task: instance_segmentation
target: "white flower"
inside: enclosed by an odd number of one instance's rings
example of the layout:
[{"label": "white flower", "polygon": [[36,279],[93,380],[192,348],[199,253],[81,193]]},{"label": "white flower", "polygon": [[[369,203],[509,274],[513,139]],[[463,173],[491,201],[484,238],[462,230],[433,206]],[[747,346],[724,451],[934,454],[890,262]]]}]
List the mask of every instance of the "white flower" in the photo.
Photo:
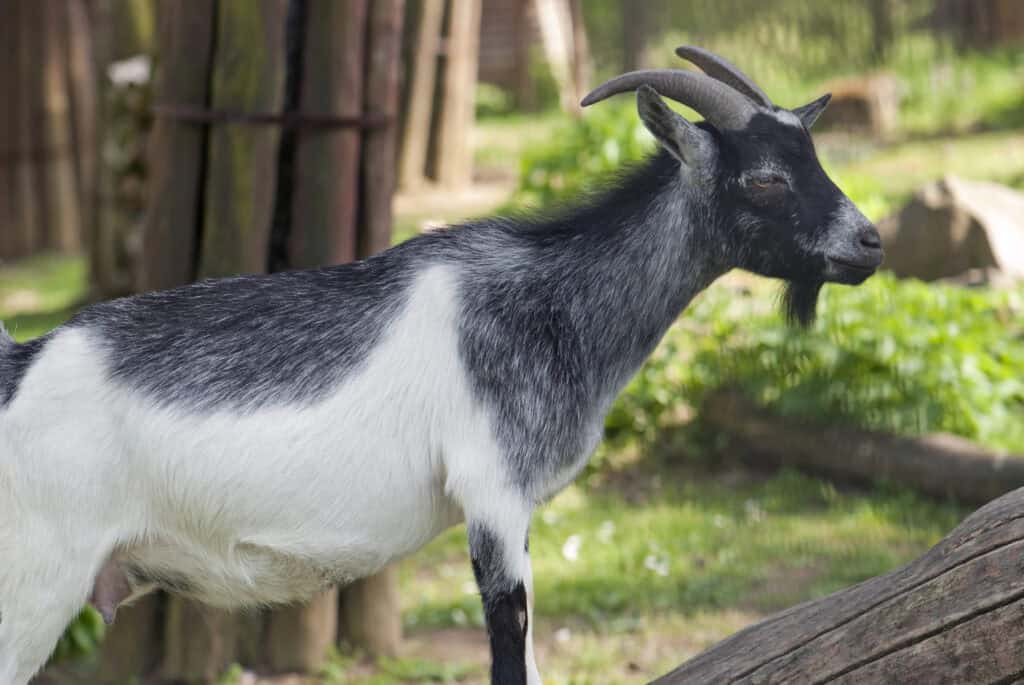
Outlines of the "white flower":
[{"label": "white flower", "polygon": [[664,577],[668,575],[669,571],[669,562],[668,558],[653,554],[649,554],[644,560],[644,567],[660,576]]},{"label": "white flower", "polygon": [[600,526],[597,535],[599,541],[604,544],[610,543],[615,532],[615,526],[614,522],[610,520],[605,520]]},{"label": "white flower", "polygon": [[568,537],[562,547],[562,554],[564,558],[571,562],[577,561],[579,557],[579,553],[582,545],[582,539],[580,535],[575,534]]},{"label": "white flower", "polygon": [[572,637],[572,633],[568,627],[562,627],[555,631],[553,635],[555,642],[560,644],[564,644],[570,641]]}]

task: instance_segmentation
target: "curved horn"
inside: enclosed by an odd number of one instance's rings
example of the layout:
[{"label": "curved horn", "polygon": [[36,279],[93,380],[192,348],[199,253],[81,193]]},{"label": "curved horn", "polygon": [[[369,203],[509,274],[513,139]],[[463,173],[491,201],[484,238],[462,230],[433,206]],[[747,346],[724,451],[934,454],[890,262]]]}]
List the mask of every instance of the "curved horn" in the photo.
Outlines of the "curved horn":
[{"label": "curved horn", "polygon": [[581,105],[585,107],[619,93],[635,90],[643,85],[649,85],[661,94],[692,108],[703,116],[718,129],[743,129],[757,112],[755,105],[740,93],[727,85],[698,72],[678,70],[641,70],[627,73],[612,79],[597,87],[582,100]]},{"label": "curved horn", "polygon": [[774,106],[765,92],[751,79],[730,62],[704,49],[692,46],[680,46],[675,51],[678,56],[696,65],[709,76],[730,86],[752,99],[756,104],[770,108]]}]

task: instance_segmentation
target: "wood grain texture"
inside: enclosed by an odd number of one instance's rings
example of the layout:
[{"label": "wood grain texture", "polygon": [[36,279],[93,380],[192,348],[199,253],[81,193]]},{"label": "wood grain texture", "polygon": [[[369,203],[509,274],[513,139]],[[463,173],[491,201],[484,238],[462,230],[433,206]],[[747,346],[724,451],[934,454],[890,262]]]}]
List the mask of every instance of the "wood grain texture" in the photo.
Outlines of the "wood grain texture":
[{"label": "wood grain texture", "polygon": [[445,5],[444,0],[419,0],[415,5],[414,36],[410,36],[411,45],[408,58],[408,81],[400,160],[400,184],[403,189],[412,190],[422,186],[426,179],[426,169],[434,104],[434,95],[438,71],[438,62]]},{"label": "wood grain texture", "polygon": [[701,415],[710,425],[729,436],[741,457],[754,465],[788,465],[842,479],[871,482],[881,479],[891,480],[937,497],[951,497],[966,503],[983,504],[1017,487],[1024,486],[1024,456],[1011,456],[995,453],[957,436],[942,434],[911,438],[841,426],[818,424],[780,416],[757,405],[741,393],[734,391],[719,391],[710,394],[705,401]]},{"label": "wood grain texture", "polygon": [[[274,199],[276,190],[279,128],[269,126],[247,126],[227,124],[211,127],[207,152],[202,239],[199,263],[199,277],[213,277],[266,271]],[[260,0],[256,2],[222,2],[217,5],[216,36],[210,95],[210,108],[252,112],[279,113],[283,105],[285,72],[284,35],[287,0]]]},{"label": "wood grain texture", "polygon": [[471,183],[473,170],[472,130],[475,118],[475,95],[479,50],[479,32],[481,13],[481,0],[453,0],[448,11],[447,49],[445,54],[443,82],[437,126],[437,139],[434,151],[436,158],[433,165],[438,183],[449,188],[465,187]]},{"label": "wood grain texture", "polygon": [[[143,291],[175,287],[192,281],[196,274],[203,171],[207,133],[202,127],[159,116],[154,122],[148,141],[148,201],[142,236],[142,254],[137,280],[138,289]],[[160,58],[153,99],[158,103],[204,107],[208,105],[210,67],[212,59],[216,6],[213,0],[166,0],[159,5],[158,53]]]},{"label": "wood grain texture", "polygon": [[[293,267],[310,267],[347,262],[356,259],[361,133],[357,127],[302,132],[296,142],[292,226],[288,251]],[[305,41],[301,109],[307,113],[346,116],[361,116],[363,109],[364,56],[367,8],[367,0],[309,0]]]},{"label": "wood grain texture", "polygon": [[365,257],[387,249],[391,242],[392,214],[392,200],[397,181],[396,173],[402,32],[405,4],[405,0],[375,0],[369,11],[366,59],[366,87],[364,95],[364,109],[367,113],[391,116],[391,123],[385,126],[366,130],[363,137],[361,193],[358,256]]},{"label": "wood grain texture", "polygon": [[708,650],[654,682],[664,685],[682,683],[924,683],[1010,683],[1024,675],[1024,650],[1020,649],[1020,637],[1024,632],[1024,489],[1018,489],[982,507],[921,558],[895,571],[818,600],[799,605],[744,630]]}]

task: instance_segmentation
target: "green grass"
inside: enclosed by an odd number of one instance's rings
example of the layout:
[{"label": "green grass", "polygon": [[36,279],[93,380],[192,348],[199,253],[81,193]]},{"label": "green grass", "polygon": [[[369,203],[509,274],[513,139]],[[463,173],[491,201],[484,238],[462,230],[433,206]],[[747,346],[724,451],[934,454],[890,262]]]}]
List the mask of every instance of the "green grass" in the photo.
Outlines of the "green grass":
[{"label": "green grass", "polygon": [[[536,516],[531,531],[531,549],[536,579],[537,615],[550,619],[573,617],[593,629],[622,631],[645,616],[665,612],[686,615],[730,609],[770,612],[827,593],[894,568],[939,539],[960,519],[959,509],[924,500],[905,491],[841,493],[828,483],[788,471],[762,480],[742,470],[709,473],[666,460],[656,471],[647,463],[572,486]],[[406,623],[410,628],[482,625],[482,617],[465,552],[465,532],[460,529],[447,533],[402,568],[407,590]]]},{"label": "green grass", "polygon": [[83,258],[75,256],[45,254],[18,261],[14,264],[0,266],[0,316],[10,333],[18,340],[30,339],[44,333],[67,319],[84,296],[86,285],[86,266]]}]

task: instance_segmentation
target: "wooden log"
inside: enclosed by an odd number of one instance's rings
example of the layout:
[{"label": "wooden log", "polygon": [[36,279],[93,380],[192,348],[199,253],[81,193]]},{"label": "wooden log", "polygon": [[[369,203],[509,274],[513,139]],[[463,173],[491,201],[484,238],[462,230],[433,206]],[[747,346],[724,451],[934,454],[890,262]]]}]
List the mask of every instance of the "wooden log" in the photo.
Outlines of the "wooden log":
[{"label": "wooden log", "polygon": [[[0,259],[17,257],[17,219],[15,203],[16,187],[14,168],[16,151],[16,117],[15,112],[17,98],[4,98],[0,105]],[[0,67],[0,92],[10,93],[17,92],[14,88],[14,73],[17,67],[17,61],[12,58],[16,53],[16,33],[18,26],[11,2],[0,6],[0,45],[6,45],[12,54]]]},{"label": "wooden log", "polygon": [[472,131],[475,109],[475,92],[478,64],[481,0],[452,0],[448,14],[447,47],[444,66],[444,77],[437,126],[437,141],[434,149],[436,157],[433,166],[437,181],[442,185],[453,189],[471,184],[473,167]]},{"label": "wooden log", "polygon": [[416,5],[418,10],[415,20],[414,41],[408,57],[408,92],[404,119],[399,174],[401,188],[413,191],[425,183],[427,158],[430,141],[438,63],[445,4],[444,0],[421,0]]},{"label": "wooden log", "polygon": [[374,656],[396,656],[401,640],[401,614],[399,610],[400,602],[398,594],[397,567],[392,565],[373,576],[356,581],[343,589],[340,622],[341,639],[348,644],[358,646]]},{"label": "wooden log", "polygon": [[10,99],[15,108],[14,137],[10,143],[15,152],[12,161],[16,193],[14,200],[17,232],[12,238],[14,254],[27,255],[42,247],[45,218],[41,209],[46,205],[39,193],[40,184],[37,169],[43,143],[37,114],[42,98],[37,66],[41,58],[42,25],[39,5],[32,2],[5,3],[6,10],[13,15],[14,37],[13,92],[19,93],[19,97]]},{"label": "wooden log", "polygon": [[366,79],[367,86],[364,96],[364,112],[391,117],[391,124],[365,131],[363,138],[359,238],[357,252],[359,257],[367,257],[390,247],[392,223],[392,200],[396,185],[396,171],[402,34],[405,0],[376,0],[369,11]]},{"label": "wooden log", "polygon": [[653,682],[663,685],[706,683],[845,683],[870,684],[999,683],[1019,682],[1024,673],[1024,650],[1020,649],[1019,636],[1024,623],[1024,577],[1021,560],[1024,549],[1024,489],[1018,489],[982,507],[921,558],[887,575],[880,576],[827,597],[791,608],[737,633]]},{"label": "wooden log", "polygon": [[143,598],[131,605],[118,610],[116,622],[107,630],[103,640],[95,672],[90,674],[90,682],[114,685],[130,682],[143,674],[151,673],[159,664],[162,654],[161,636],[162,630],[162,596],[155,594]]},{"label": "wooden log", "polygon": [[[275,197],[280,129],[270,126],[247,126],[228,123],[213,126],[209,132],[204,189],[204,211],[199,266],[199,277],[212,277],[266,271],[273,203]],[[284,35],[287,0],[261,0],[257,2],[220,2],[217,6],[216,34],[209,105],[213,108],[245,112],[278,112],[282,109],[285,72]]]},{"label": "wooden log", "polygon": [[[200,198],[203,186],[203,169],[207,131],[202,127],[158,116],[149,135],[147,155],[149,172],[147,209],[142,234],[141,258],[137,276],[137,288],[142,291],[168,288],[192,282],[197,272]],[[160,60],[154,91],[154,101],[159,104],[205,107],[209,101],[209,75],[213,49],[216,3],[212,0],[163,0],[159,6],[158,52]],[[99,257],[98,269],[103,269],[104,257]]]},{"label": "wooden log", "polygon": [[338,590],[332,589],[323,593],[306,605],[278,609],[268,618],[265,637],[266,651],[265,661],[268,669],[273,672],[291,672],[316,673],[323,665],[326,657],[338,634]]},{"label": "wooden log", "polygon": [[45,225],[46,247],[65,252],[74,251],[81,246],[80,210],[78,198],[69,93],[67,65],[67,52],[69,44],[67,6],[63,0],[38,0],[42,11],[42,35],[41,86],[42,90],[41,137],[40,181],[45,203],[46,221]]},{"label": "wooden log", "polygon": [[160,677],[172,682],[197,683],[213,683],[231,665],[242,659],[242,655],[247,649],[251,653],[256,650],[246,647],[253,642],[252,636],[261,633],[262,617],[259,613],[234,613],[209,607],[190,600],[174,597],[167,600],[164,630],[163,659],[160,669]]},{"label": "wooden log", "polygon": [[951,497],[964,502],[978,504],[986,502],[1024,484],[1024,456],[1007,456],[988,450],[957,436],[938,434],[916,438],[898,436],[843,426],[827,425],[783,417],[761,407],[738,391],[715,391],[705,399],[701,415],[710,425],[738,443],[742,457],[753,465],[787,465],[842,479],[867,482],[883,479],[890,480],[938,497]]},{"label": "wooden log", "polygon": [[68,92],[72,157],[74,166],[77,213],[80,218],[80,244],[88,245],[95,221],[96,182],[99,165],[98,128],[98,79],[93,36],[93,29],[86,0],[67,0],[65,11],[67,45],[64,68]]},{"label": "wooden log", "polygon": [[[356,127],[320,131],[305,131],[297,139],[294,173],[292,228],[288,251],[293,267],[310,267],[350,261],[356,258],[361,131]],[[363,73],[367,1],[363,0],[310,0],[308,7],[302,92],[302,110],[309,113],[359,117],[363,109]]]}]

